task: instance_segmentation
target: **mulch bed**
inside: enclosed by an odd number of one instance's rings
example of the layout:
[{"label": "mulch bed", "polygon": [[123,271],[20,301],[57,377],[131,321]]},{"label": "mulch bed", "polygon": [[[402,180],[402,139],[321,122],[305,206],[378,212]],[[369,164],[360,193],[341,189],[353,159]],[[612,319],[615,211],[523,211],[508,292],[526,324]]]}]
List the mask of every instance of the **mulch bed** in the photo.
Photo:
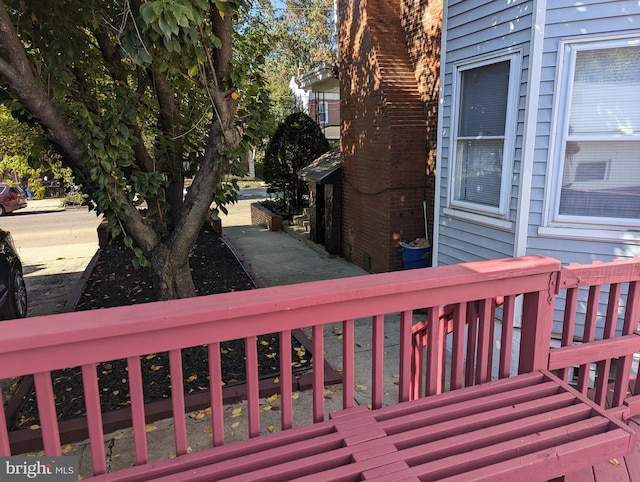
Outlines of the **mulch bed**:
[{"label": "mulch bed", "polygon": [[[132,253],[122,242],[112,241],[101,253],[77,306],[76,311],[97,309],[155,301],[151,283],[151,274],[149,268],[135,269],[132,264]],[[203,228],[190,256],[190,263],[198,296],[234,291],[255,289],[253,281],[240,264],[234,254],[207,223]],[[81,369],[77,367],[53,372],[52,376],[59,422],[85,415]],[[99,387],[101,394],[102,412],[117,410],[130,405],[125,359],[98,364]],[[141,356],[145,402],[153,402],[170,397],[170,382],[168,353],[153,353]],[[186,394],[208,390],[208,359],[206,346],[183,349],[183,368]],[[223,382],[227,385],[243,383],[245,375],[244,339],[221,344]],[[259,375],[265,378],[277,376],[279,368],[279,341],[277,335],[266,335],[258,339]],[[24,404],[17,418],[14,429],[31,427],[39,423],[35,396],[31,395]],[[311,355],[294,337],[292,349],[294,371],[303,371],[311,367]]]}]

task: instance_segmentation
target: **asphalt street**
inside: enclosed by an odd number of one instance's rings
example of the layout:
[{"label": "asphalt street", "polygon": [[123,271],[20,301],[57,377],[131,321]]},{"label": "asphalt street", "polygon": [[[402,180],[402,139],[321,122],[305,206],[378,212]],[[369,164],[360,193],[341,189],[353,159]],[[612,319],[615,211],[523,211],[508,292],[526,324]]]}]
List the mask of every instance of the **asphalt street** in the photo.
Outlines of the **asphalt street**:
[{"label": "asphalt street", "polygon": [[62,208],[59,199],[28,201],[28,207],[0,218],[0,228],[6,231],[10,231],[22,262],[28,296],[28,316],[55,314],[63,311],[72,291],[77,285],[84,271],[98,249],[97,227],[101,219],[95,212],[89,212],[86,207]]}]

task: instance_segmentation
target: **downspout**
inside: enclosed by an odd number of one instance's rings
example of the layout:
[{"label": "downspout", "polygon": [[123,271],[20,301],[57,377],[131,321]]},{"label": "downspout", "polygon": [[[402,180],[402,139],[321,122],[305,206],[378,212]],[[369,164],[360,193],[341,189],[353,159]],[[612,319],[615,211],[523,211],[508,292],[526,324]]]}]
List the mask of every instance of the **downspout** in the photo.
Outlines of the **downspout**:
[{"label": "downspout", "polygon": [[528,231],[531,203],[531,194],[537,132],[537,122],[539,103],[543,50],[546,18],[547,0],[533,0],[534,6],[529,58],[529,73],[527,83],[527,100],[526,115],[524,124],[523,155],[521,163],[520,185],[514,247],[514,257],[522,256],[527,254],[528,240]]},{"label": "downspout", "polygon": [[442,129],[444,113],[444,84],[446,69],[446,48],[447,30],[448,8],[448,2],[445,0],[443,3],[441,35],[441,48],[438,103],[438,119],[437,123],[438,127],[436,146],[436,172],[434,200],[433,238],[432,243],[432,266],[438,266],[439,244],[440,210],[441,202],[441,171],[440,167],[442,163],[442,145],[444,133]]}]

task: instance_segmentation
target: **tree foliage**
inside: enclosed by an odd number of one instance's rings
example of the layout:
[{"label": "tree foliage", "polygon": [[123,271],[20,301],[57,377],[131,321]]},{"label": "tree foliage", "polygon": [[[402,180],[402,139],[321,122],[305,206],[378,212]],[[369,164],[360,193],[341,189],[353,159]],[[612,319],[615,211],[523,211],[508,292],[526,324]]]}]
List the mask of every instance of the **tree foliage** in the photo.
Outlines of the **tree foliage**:
[{"label": "tree foliage", "polygon": [[269,0],[260,0],[256,5],[261,11],[265,24],[271,33],[273,41],[273,47],[266,60],[266,72],[267,83],[272,103],[273,129],[298,108],[289,86],[290,79],[297,74],[299,68],[306,71],[316,67],[321,64],[335,62],[337,58],[337,39],[333,15],[333,0],[287,0],[275,3]]},{"label": "tree foliage", "polygon": [[[221,206],[235,199],[235,191],[225,176],[235,172],[245,149],[261,140],[260,115],[268,104],[264,96],[263,62],[270,48],[268,31],[250,13],[248,0],[69,0],[65,2],[0,0],[0,100],[21,123],[40,126],[44,135],[109,222],[113,235],[123,235],[125,242],[135,250],[138,264],[151,264],[156,290],[162,299],[195,295],[187,257],[212,206]],[[183,196],[185,176],[194,178],[187,194]],[[234,50],[234,40],[240,48]]]},{"label": "tree foliage", "polygon": [[329,143],[316,122],[305,113],[298,112],[289,115],[282,124],[278,126],[266,149],[264,164],[264,177],[274,190],[281,193],[292,211],[299,212],[302,206],[302,200],[305,186],[305,182],[298,178],[297,172],[304,167],[329,150]]},{"label": "tree foliage", "polygon": [[17,185],[22,184],[25,180],[37,200],[45,196],[45,188],[41,180],[46,176],[62,181],[63,185],[73,185],[73,176],[71,170],[62,166],[60,157],[53,151],[44,138],[42,130],[37,126],[30,126],[19,122],[13,118],[5,107],[0,105],[0,165],[0,172],[2,173]]}]

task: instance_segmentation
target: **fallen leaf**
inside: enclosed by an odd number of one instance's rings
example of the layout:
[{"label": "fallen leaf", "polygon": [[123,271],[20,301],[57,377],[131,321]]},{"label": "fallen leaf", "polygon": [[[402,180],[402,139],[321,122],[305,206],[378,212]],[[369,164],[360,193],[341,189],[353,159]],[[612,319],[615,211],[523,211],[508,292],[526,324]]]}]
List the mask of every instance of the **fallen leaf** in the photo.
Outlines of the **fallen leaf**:
[{"label": "fallen leaf", "polygon": [[238,422],[234,422],[233,424],[232,422],[231,428],[235,428],[234,429],[238,427],[241,424]]},{"label": "fallen leaf", "polygon": [[67,445],[63,447],[61,452],[64,456],[65,455],[71,452],[73,447],[72,446],[71,444],[67,444]]},{"label": "fallen leaf", "polygon": [[231,417],[234,418],[238,417],[242,415],[242,408],[234,408],[232,412]]},{"label": "fallen leaf", "polygon": [[205,428],[204,430],[203,428],[203,433],[212,433],[212,429],[210,428]]},{"label": "fallen leaf", "polygon": [[260,343],[261,343],[261,345],[266,346],[270,345],[268,344],[270,343],[264,340],[263,339]]},{"label": "fallen leaf", "polygon": [[275,428],[275,426],[273,425],[269,425],[266,427],[269,432],[273,432]]},{"label": "fallen leaf", "polygon": [[146,360],[150,360],[154,358],[155,356],[156,358],[156,354],[150,354],[146,356]]},{"label": "fallen leaf", "polygon": [[610,463],[615,466],[619,467],[621,466],[620,462],[616,459],[615,458],[610,460],[609,459],[609,464]]},{"label": "fallen leaf", "polygon": [[356,385],[355,389],[358,391],[363,391],[367,389],[367,387],[363,385],[359,384],[357,385]]},{"label": "fallen leaf", "polygon": [[153,365],[150,366],[151,370],[156,371],[157,371],[163,368],[163,366]]},{"label": "fallen leaf", "polygon": [[36,430],[40,429],[40,426],[38,424],[34,424],[29,427],[32,430]]},{"label": "fallen leaf", "polygon": [[116,435],[112,438],[115,440],[119,440],[123,438],[124,434],[121,433],[121,434]]},{"label": "fallen leaf", "polygon": [[277,395],[279,394],[275,394],[271,396],[266,398],[266,401],[269,403],[271,403],[277,400],[279,396]]},{"label": "fallen leaf", "polygon": [[149,433],[150,432],[157,430],[157,427],[152,425],[147,425],[145,428],[145,432]]},{"label": "fallen leaf", "polygon": [[191,375],[191,376],[187,378],[187,382],[191,382],[197,379],[199,377],[196,375]]},{"label": "fallen leaf", "polygon": [[111,457],[114,458],[118,458],[122,455],[119,453],[115,453],[117,454],[112,454]]},{"label": "fallen leaf", "polygon": [[297,392],[296,392],[292,394],[292,398],[293,400],[297,400],[299,398],[300,394]]}]

